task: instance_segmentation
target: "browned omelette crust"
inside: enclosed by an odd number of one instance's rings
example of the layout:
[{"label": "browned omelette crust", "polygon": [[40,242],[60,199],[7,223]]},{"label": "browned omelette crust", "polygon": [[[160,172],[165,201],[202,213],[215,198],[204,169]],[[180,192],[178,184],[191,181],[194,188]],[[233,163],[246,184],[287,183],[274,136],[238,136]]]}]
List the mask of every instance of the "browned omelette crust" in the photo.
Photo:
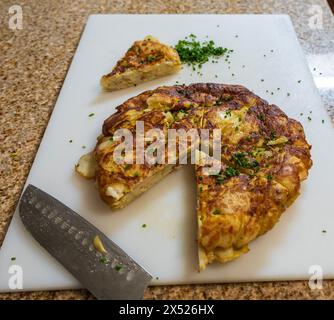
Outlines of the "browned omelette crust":
[{"label": "browned omelette crust", "polygon": [[[112,159],[112,153],[117,143],[109,140],[118,128],[127,128],[135,133],[135,122],[139,120],[145,121],[145,130],[156,127],[164,129],[171,128],[220,128],[222,133],[222,170],[218,176],[207,176],[203,174],[201,165],[196,166],[198,197],[198,233],[200,269],[204,269],[207,264],[216,260],[224,262],[234,259],[248,250],[247,246],[250,241],[272,228],[286,208],[295,200],[299,193],[301,181],[305,179],[312,164],[309,145],[306,140],[302,126],[298,121],[288,118],[277,106],[269,104],[242,86],[204,83],[190,85],[163,87],[148,91],[128,100],[118,107],[117,112],[104,121],[103,134],[99,139],[95,151],[95,158],[97,162],[96,178],[102,199],[113,208],[121,207],[129,202],[125,197],[145,181],[166,169],[168,165],[151,165],[146,163],[142,165],[116,165]],[[105,195],[109,185],[123,184],[125,201]],[[234,175],[225,175],[232,167]]]}]

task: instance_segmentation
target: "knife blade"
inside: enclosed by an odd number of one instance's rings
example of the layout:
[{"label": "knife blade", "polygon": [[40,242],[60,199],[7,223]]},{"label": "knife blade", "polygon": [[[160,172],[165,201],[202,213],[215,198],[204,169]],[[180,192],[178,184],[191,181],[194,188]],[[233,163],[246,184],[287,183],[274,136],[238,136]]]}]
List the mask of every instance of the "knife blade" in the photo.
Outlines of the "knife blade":
[{"label": "knife blade", "polygon": [[52,196],[32,185],[28,185],[19,203],[19,213],[24,226],[43,247],[55,258],[86,288],[98,299],[142,299],[145,288],[153,277],[119,247],[93,225]]}]

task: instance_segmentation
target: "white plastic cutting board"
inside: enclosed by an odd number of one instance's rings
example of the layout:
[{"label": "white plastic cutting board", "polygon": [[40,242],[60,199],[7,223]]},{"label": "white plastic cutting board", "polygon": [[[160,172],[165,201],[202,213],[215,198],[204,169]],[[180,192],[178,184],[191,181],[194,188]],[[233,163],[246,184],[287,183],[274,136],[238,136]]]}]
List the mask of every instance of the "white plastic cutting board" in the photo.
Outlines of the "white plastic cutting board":
[{"label": "white plastic cutting board", "polygon": [[[334,278],[334,259],[331,253],[334,248],[334,219],[333,214],[334,182],[334,132],[316,89],[288,16],[258,15],[92,15],[89,19],[60,94],[27,181],[46,191],[79,213],[100,229],[157,278],[152,284],[168,284],[308,279],[310,265],[321,265],[325,278]],[[265,99],[280,106],[288,115],[301,121],[304,126],[308,140],[313,145],[312,154],[314,165],[298,199],[286,212],[274,229],[251,244],[249,253],[230,263],[224,265],[214,264],[199,274],[197,270],[195,199],[195,186],[192,166],[187,166],[172,174],[127,207],[113,214],[100,199],[92,182],[84,180],[74,173],[73,168],[80,155],[93,148],[104,119],[114,112],[116,106],[145,90],[162,85],[171,85],[176,83],[213,82],[240,84],[246,86]],[[102,93],[99,86],[100,75],[107,73],[134,41],[151,34],[162,41],[173,45],[191,33],[195,34],[204,41],[207,36],[218,44],[234,49],[229,66],[222,58],[218,64],[208,64],[202,69],[203,76],[198,75],[186,67],[178,74],[113,93]],[[16,211],[0,253],[0,291],[8,291],[9,265],[16,264],[23,268],[23,290],[79,288],[80,284],[40,246],[25,230]],[[16,261],[11,261],[11,257],[16,257]],[[309,114],[313,120],[306,119]]]}]

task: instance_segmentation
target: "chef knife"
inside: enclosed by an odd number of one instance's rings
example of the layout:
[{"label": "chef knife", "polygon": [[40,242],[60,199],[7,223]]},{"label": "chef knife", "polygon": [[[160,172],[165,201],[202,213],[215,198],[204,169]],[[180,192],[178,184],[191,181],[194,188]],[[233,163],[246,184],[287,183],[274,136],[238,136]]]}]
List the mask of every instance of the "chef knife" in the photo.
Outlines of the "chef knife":
[{"label": "chef knife", "polygon": [[79,215],[59,201],[45,192],[32,185],[28,185],[19,203],[19,213],[25,227],[42,246],[55,258],[86,288],[98,299],[141,299],[145,289],[152,278],[150,274],[146,271],[120,248],[100,231]]}]

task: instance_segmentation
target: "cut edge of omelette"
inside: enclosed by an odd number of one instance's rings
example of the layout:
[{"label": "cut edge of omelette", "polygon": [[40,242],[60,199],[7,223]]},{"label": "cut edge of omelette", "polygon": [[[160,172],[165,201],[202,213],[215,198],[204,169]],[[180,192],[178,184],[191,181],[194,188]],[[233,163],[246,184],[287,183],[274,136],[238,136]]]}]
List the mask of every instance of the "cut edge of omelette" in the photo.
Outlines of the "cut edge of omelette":
[{"label": "cut edge of omelette", "polygon": [[113,91],[134,86],[143,82],[152,80],[178,72],[181,68],[181,63],[180,58],[176,50],[169,46],[160,42],[159,40],[151,36],[146,36],[144,40],[136,41],[126,53],[124,57],[119,60],[116,65],[110,73],[102,76],[100,83],[103,89],[107,91]]}]

